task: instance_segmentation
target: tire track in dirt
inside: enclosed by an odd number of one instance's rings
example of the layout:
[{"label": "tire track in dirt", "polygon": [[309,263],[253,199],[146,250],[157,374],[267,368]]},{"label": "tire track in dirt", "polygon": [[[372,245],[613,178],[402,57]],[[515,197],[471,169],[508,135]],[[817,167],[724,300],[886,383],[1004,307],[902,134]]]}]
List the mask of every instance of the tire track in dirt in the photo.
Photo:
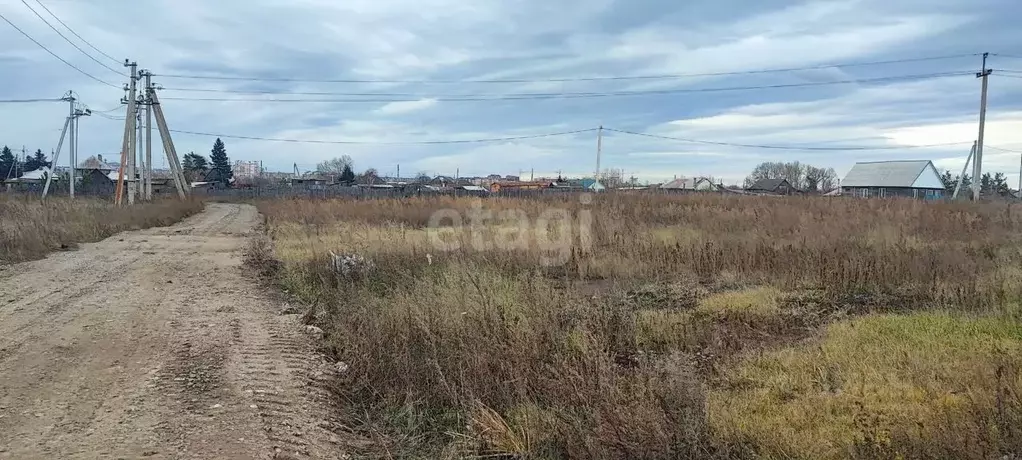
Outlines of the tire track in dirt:
[{"label": "tire track in dirt", "polygon": [[[339,458],[336,444],[338,439],[329,429],[328,408],[333,406],[333,401],[320,382],[309,378],[314,374],[324,375],[328,364],[310,345],[309,340],[301,334],[302,329],[295,316],[266,317],[260,318],[246,318],[234,324],[233,334],[240,351],[231,369],[246,384],[243,390],[251,401],[250,407],[256,410],[268,438],[273,442],[275,454],[282,458]],[[297,391],[305,393],[305,405],[297,406],[290,403],[286,395]],[[323,439],[331,440],[332,444],[322,443]]]},{"label": "tire track in dirt", "polygon": [[6,267],[0,274],[4,286],[17,286],[16,291],[0,290],[0,458],[238,458],[343,458],[327,420],[333,404],[323,382],[329,367],[294,316],[277,316],[277,305],[241,267],[241,252],[260,219],[253,206],[210,203],[204,212],[171,227],[129,232],[39,261]]}]

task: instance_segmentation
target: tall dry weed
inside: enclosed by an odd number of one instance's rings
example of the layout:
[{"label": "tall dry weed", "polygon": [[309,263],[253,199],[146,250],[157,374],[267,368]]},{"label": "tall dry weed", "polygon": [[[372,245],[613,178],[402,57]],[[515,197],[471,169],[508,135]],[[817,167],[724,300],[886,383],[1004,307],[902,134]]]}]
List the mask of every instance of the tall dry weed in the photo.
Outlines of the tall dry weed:
[{"label": "tall dry weed", "polygon": [[203,206],[200,201],[160,200],[150,204],[127,207],[118,207],[108,201],[86,198],[69,199],[61,197],[51,197],[44,202],[35,197],[15,197],[0,195],[0,264],[40,258],[50,251],[86,242],[94,242],[121,231],[169,225],[189,215],[199,212]]},{"label": "tall dry weed", "polygon": [[[950,310],[970,314],[1002,314],[1022,303],[1022,281],[1004,268],[1022,264],[1019,247],[1022,218],[1013,206],[924,203],[916,201],[703,196],[635,196],[610,194],[584,204],[574,196],[480,200],[439,197],[386,200],[289,200],[260,202],[283,265],[279,279],[286,289],[321,307],[321,321],[337,357],[349,365],[339,390],[347,399],[346,414],[377,433],[386,431],[384,451],[457,456],[489,455],[513,458],[709,458],[754,456],[761,446],[739,435],[716,438],[706,422],[704,395],[717,381],[703,371],[749,354],[811,338],[821,326],[837,319],[874,313]],[[593,213],[591,249],[573,248],[564,265],[544,266],[539,247],[480,251],[468,245],[446,253],[428,244],[422,233],[437,209],[467,211],[480,204],[493,211],[520,210],[532,220],[551,207]],[[336,278],[327,269],[327,249],[357,252],[376,263],[372,276],[355,281]],[[731,301],[726,305],[699,303],[707,294],[746,286],[766,286],[772,306],[733,307]],[[956,426],[957,412],[945,426]],[[941,452],[931,439],[931,452]]]}]

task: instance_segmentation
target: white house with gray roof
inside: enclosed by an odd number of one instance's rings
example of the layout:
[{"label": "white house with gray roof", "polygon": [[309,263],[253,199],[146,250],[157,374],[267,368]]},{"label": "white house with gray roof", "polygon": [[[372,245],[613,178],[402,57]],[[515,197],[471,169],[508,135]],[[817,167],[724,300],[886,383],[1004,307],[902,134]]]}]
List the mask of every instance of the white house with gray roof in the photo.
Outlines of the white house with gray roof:
[{"label": "white house with gray roof", "polygon": [[944,195],[945,189],[938,172],[930,160],[915,160],[913,161],[895,161],[861,162],[855,164],[840,184],[843,195],[861,197],[904,197],[924,199],[941,199]]},{"label": "white house with gray roof", "polygon": [[713,184],[709,179],[701,177],[691,178],[686,178],[678,178],[661,185],[660,188],[666,191],[685,192],[710,192],[717,191],[718,189],[717,185]]}]

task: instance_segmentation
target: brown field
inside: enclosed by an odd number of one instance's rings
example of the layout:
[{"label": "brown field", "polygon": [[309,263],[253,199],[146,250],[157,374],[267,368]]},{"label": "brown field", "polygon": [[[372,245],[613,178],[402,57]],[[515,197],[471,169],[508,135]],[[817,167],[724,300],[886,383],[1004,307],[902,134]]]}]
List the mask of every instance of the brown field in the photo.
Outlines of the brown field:
[{"label": "brown field", "polygon": [[187,216],[201,211],[203,206],[200,201],[161,200],[151,204],[120,208],[108,201],[86,198],[71,199],[60,197],[50,197],[44,203],[37,197],[13,197],[0,195],[0,263],[9,263],[41,258],[50,251],[72,248],[79,243],[94,242],[122,231],[169,225]]},{"label": "brown field", "polygon": [[[341,418],[362,441],[356,450],[361,455],[406,458],[496,457],[557,459],[662,458],[994,458],[1022,454],[1022,219],[1018,207],[1001,204],[940,204],[901,200],[693,196],[661,197],[606,195],[583,206],[577,196],[530,200],[433,198],[368,201],[268,201],[260,203],[273,245],[254,246],[252,255],[285,291],[309,304],[308,319],[325,329],[332,353],[348,366],[338,385]],[[467,216],[480,206],[499,217],[479,225],[428,230],[433,212],[444,208]],[[363,255],[373,266],[339,273],[329,267],[329,253]],[[566,210],[571,218],[535,223],[549,208]]]}]

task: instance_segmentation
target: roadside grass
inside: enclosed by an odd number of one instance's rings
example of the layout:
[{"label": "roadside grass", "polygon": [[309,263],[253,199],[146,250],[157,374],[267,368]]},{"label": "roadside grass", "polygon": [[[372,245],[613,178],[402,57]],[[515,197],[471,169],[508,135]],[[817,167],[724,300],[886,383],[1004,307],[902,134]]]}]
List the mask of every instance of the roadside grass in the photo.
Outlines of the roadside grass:
[{"label": "roadside grass", "polygon": [[996,317],[965,317],[947,312],[922,312],[903,315],[872,315],[828,325],[819,342],[752,356],[728,372],[723,388],[711,393],[708,413],[715,435],[724,440],[753,443],[765,458],[993,458],[1022,449],[1022,325]]},{"label": "roadside grass", "polygon": [[120,208],[110,202],[97,199],[52,197],[43,202],[36,197],[13,197],[0,195],[0,263],[11,263],[41,258],[51,251],[73,247],[77,244],[97,241],[122,231],[169,225],[187,216],[201,211],[203,205],[201,201],[160,200],[153,203]]},{"label": "roadside grass", "polygon": [[[665,197],[606,195],[584,205],[572,196],[531,199],[278,200],[257,203],[267,220],[273,258],[279,261],[275,282],[311,306],[307,318],[325,330],[332,355],[348,365],[336,389],[343,403],[339,411],[353,431],[369,440],[361,454],[411,458],[459,458],[485,456],[508,458],[945,458],[1021,454],[1017,426],[1022,426],[1020,327],[1022,294],[1022,218],[1012,206],[920,203],[916,201],[697,196]],[[496,218],[479,226],[444,227],[449,250],[438,249],[427,227],[435,210],[467,214],[490,209]],[[358,254],[372,260],[374,268],[352,275],[328,269],[329,252]],[[535,223],[552,208],[567,210],[571,218],[555,225]],[[499,244],[520,221],[527,245]]]}]

